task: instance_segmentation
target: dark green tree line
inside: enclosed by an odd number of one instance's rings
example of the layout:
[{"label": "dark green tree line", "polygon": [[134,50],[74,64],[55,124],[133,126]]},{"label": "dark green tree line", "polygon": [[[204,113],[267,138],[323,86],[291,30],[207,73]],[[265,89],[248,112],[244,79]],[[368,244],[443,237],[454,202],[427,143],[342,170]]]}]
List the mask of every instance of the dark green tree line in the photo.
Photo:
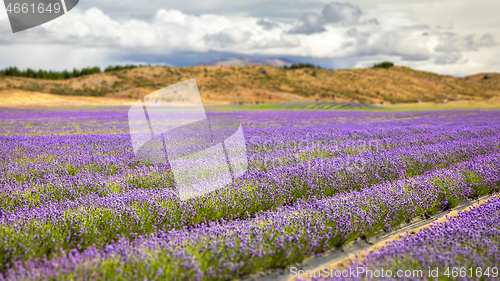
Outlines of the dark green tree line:
[{"label": "dark green tree line", "polygon": [[[65,70],[61,71],[45,70],[34,70],[30,68],[23,70],[19,69],[16,67],[8,67],[0,71],[0,76],[22,77],[31,78],[53,80],[61,80],[74,78],[103,72],[100,67],[96,66],[97,67],[90,67],[79,69],[74,68],[72,71]],[[138,68],[136,67],[141,67],[144,65],[125,65],[109,66],[104,69],[104,72],[118,71],[120,70]]]}]

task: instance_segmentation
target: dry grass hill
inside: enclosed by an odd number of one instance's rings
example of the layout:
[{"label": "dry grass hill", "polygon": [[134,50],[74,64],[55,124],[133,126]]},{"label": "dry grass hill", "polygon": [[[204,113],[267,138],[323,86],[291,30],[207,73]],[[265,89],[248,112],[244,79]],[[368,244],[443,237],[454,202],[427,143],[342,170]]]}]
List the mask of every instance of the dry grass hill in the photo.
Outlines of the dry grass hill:
[{"label": "dry grass hill", "polygon": [[45,80],[29,78],[0,76],[0,106],[33,104],[34,99],[41,104],[45,101],[50,101],[55,104],[74,101],[78,104],[129,104],[141,97],[161,88],[195,77],[205,104],[262,104],[297,101],[351,101],[370,104],[411,103],[444,103],[459,100],[464,101],[493,102],[498,103],[500,98],[500,73],[479,74],[461,78],[440,75],[428,72],[418,71],[405,67],[394,67],[387,69],[378,69],[370,68],[364,69],[330,70],[310,68],[288,69],[257,65],[259,66],[206,66],[184,67],[161,67],[151,66],[96,74],[65,80]]}]

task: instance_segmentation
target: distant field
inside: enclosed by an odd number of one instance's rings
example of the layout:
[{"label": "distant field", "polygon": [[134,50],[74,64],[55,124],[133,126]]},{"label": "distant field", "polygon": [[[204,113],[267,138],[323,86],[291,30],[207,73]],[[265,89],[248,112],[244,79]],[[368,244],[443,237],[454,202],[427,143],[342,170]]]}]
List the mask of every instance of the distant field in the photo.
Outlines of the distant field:
[{"label": "distant field", "polygon": [[0,108],[32,108],[36,107],[40,108],[53,107],[76,106],[109,106],[130,105],[136,101],[127,98],[113,97],[101,97],[79,96],[66,96],[43,93],[18,90],[5,90],[0,92]]},{"label": "distant field", "polygon": [[[493,98],[486,101],[451,101],[444,103],[425,102],[421,103],[386,104],[382,105],[378,104],[362,104],[357,102],[335,101],[307,101],[283,102],[260,104],[206,104],[207,110],[218,111],[261,110],[351,110],[374,111],[402,111],[425,110],[470,109],[500,109],[500,98]],[[116,96],[95,97],[83,96],[65,96],[49,94],[37,92],[31,92],[15,90],[8,91],[0,91],[0,108],[40,108],[81,107],[122,106],[130,106],[137,100]]]},{"label": "distant field", "polygon": [[472,101],[468,102],[460,101],[456,101],[444,103],[414,103],[387,105],[377,105],[363,104],[351,102],[296,102],[255,105],[225,105],[227,106],[216,105],[208,106],[207,110],[226,111],[251,110],[344,110],[367,111],[416,111],[439,110],[455,110],[460,109],[464,110],[476,109],[489,110],[500,109],[500,101],[483,102],[476,102]]}]

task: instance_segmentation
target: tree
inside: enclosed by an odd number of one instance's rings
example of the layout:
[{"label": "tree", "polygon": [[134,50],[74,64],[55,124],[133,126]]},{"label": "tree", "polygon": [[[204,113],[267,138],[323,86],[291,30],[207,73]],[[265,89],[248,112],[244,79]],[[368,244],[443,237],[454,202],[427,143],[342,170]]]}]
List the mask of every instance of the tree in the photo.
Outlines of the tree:
[{"label": "tree", "polygon": [[377,64],[374,64],[373,68],[377,69],[381,68],[386,69],[388,69],[394,66],[394,63],[387,61],[382,62]]}]

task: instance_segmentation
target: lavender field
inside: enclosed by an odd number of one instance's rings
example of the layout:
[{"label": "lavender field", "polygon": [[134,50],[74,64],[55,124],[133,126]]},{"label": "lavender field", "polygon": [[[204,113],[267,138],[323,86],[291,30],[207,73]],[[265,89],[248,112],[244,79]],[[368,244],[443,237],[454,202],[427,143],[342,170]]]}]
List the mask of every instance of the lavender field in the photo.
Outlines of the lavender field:
[{"label": "lavender field", "polygon": [[[419,216],[428,216],[453,207],[462,201],[497,192],[500,188],[500,111],[361,112],[347,111],[270,111],[212,112],[207,116],[230,115],[242,123],[248,154],[249,170],[229,186],[191,200],[180,200],[168,164],[145,164],[136,160],[128,133],[127,108],[112,109],[32,110],[0,109],[0,280],[231,280],[270,268],[284,267],[350,242],[359,237],[369,237],[382,231],[388,231]],[[484,255],[471,251],[460,251],[461,261],[453,244],[427,248],[426,256],[443,252],[446,259],[427,261],[444,266],[459,263],[470,264],[492,253],[496,255],[492,262],[499,262],[498,219],[490,223],[492,211],[498,217],[498,198],[488,205],[489,212],[468,216],[452,226],[469,229],[476,248],[483,249]],[[419,263],[428,264],[402,244],[394,243],[391,247],[366,262],[375,265],[412,267]],[[455,232],[434,231],[443,239]],[[490,231],[473,231],[485,224]],[[426,233],[422,239],[439,239]]]}]

